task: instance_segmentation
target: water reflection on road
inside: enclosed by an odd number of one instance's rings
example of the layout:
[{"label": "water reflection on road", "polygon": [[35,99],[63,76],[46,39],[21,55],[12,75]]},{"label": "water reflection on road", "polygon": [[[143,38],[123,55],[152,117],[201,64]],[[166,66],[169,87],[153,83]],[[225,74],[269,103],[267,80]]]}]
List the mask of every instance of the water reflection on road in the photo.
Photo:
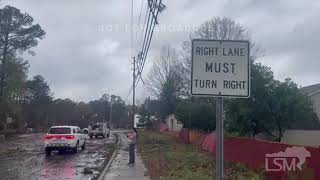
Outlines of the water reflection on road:
[{"label": "water reflection on road", "polygon": [[[98,174],[98,169],[102,167],[106,157],[110,155],[111,148],[110,144],[114,143],[115,139],[113,135],[107,139],[88,139],[86,145],[86,149],[79,151],[79,153],[75,154],[68,152],[62,154],[56,153],[49,157],[45,156],[43,144],[43,139],[44,134],[31,134],[27,135],[22,135],[12,139],[10,139],[3,145],[9,150],[5,153],[0,154],[0,180],[9,180],[13,179],[18,180],[39,179],[54,180],[58,179],[60,180],[77,179],[82,180],[89,179]],[[84,168],[91,170],[84,173]]]}]

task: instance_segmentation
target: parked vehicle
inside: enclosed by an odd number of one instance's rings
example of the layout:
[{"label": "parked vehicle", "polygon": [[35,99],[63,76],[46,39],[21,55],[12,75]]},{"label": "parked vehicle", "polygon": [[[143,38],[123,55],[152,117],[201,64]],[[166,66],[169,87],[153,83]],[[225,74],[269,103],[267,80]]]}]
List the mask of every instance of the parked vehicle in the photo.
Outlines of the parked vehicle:
[{"label": "parked vehicle", "polygon": [[89,126],[89,137],[91,138],[100,136],[104,138],[107,137],[109,137],[110,133],[110,131],[107,127],[106,123],[98,123],[90,125]]},{"label": "parked vehicle", "polygon": [[61,151],[66,150],[70,150],[74,152],[74,153],[78,153],[79,147],[81,147],[81,149],[85,149],[86,139],[86,135],[82,133],[81,129],[79,127],[75,126],[54,126],[49,129],[49,130],[44,138],[45,148],[46,155],[51,155],[52,150],[57,150]]}]

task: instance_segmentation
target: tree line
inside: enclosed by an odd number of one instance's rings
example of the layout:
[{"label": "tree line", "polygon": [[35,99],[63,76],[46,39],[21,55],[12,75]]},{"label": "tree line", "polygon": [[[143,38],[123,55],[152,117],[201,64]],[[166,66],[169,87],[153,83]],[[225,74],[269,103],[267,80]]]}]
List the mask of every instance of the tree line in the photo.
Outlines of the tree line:
[{"label": "tree line", "polygon": [[184,125],[184,127],[197,129],[208,132],[215,129],[215,98],[209,97],[193,97],[190,92],[191,72],[191,39],[202,39],[229,40],[249,40],[251,44],[250,50],[251,74],[251,96],[247,99],[225,99],[225,127],[227,132],[239,136],[249,136],[253,138],[260,133],[264,133],[269,135],[277,141],[281,141],[284,131],[289,128],[295,123],[299,121],[304,121],[307,123],[319,122],[313,111],[312,103],[309,98],[301,92],[297,84],[288,78],[283,81],[276,80],[270,67],[265,66],[257,61],[263,53],[261,49],[257,47],[246,28],[232,19],[225,17],[215,17],[202,24],[198,30],[190,34],[189,39],[184,42],[181,48],[174,48],[169,45],[163,46],[152,67],[148,75],[147,84],[149,92],[158,106],[156,111],[148,110],[147,106],[150,101],[146,101],[141,107],[141,113],[148,115],[156,115],[163,119],[171,114],[175,114]]},{"label": "tree line", "polygon": [[28,79],[29,62],[22,57],[25,52],[35,56],[32,48],[37,46],[39,41],[45,37],[46,33],[39,24],[35,23],[33,18],[27,13],[22,12],[17,8],[8,5],[0,8],[0,131],[11,129],[19,129],[24,131],[27,128],[46,129],[53,125],[77,125],[83,127],[87,127],[89,122],[109,122],[111,107],[112,103],[112,116],[114,120],[113,125],[119,127],[126,127],[129,123],[128,112],[129,108],[121,98],[115,95],[103,94],[101,98],[91,101],[87,103],[83,102],[76,102],[70,99],[54,99],[53,94],[48,84],[43,76],[39,75],[34,76],[32,79]]},{"label": "tree line", "polygon": [[[262,52],[253,42],[249,32],[245,27],[229,18],[216,17],[203,23],[198,30],[190,34],[189,40],[184,41],[180,49],[166,45],[161,48],[159,55],[155,60],[146,81],[147,88],[153,99],[147,99],[140,107],[139,113],[147,117],[154,115],[162,119],[174,113],[186,128],[193,128],[208,132],[215,129],[215,107],[216,99],[211,97],[193,97],[190,92],[191,54],[191,40],[196,38],[201,39],[236,40],[248,40],[252,43],[250,49],[251,75],[251,96],[247,99],[225,99],[225,129],[233,135],[254,137],[261,133],[268,134],[276,140],[280,141],[285,130],[291,127],[294,123],[303,121],[307,123],[316,124],[318,118],[314,115],[311,100],[299,90],[298,85],[288,78],[283,81],[276,80],[270,67],[265,66],[257,61],[261,56]],[[12,6],[5,6],[0,9],[0,130],[33,128],[44,129],[52,125],[59,125],[70,124],[85,127],[91,122],[108,122],[112,113],[113,125],[117,127],[127,127],[131,125],[129,115],[129,108],[119,96],[104,94],[101,98],[88,102],[76,102],[70,99],[54,99],[53,94],[44,77],[37,75],[28,80],[29,62],[22,57],[24,53],[36,54],[31,49],[37,46],[39,41],[45,37],[46,33],[39,24],[36,24],[31,16]],[[150,122],[149,118],[145,118],[146,122]]]}]

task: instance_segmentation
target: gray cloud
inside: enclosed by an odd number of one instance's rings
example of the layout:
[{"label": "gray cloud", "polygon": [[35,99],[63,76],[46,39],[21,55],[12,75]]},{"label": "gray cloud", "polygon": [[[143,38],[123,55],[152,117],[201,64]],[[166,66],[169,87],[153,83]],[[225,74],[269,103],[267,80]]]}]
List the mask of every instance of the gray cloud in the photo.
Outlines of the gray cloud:
[{"label": "gray cloud", "polygon": [[[47,79],[56,97],[69,97],[73,99],[86,101],[100,97],[103,92],[114,93],[126,97],[131,83],[130,32],[126,29],[130,21],[130,1],[120,0],[82,0],[74,1],[58,0],[54,1],[50,0],[5,0],[2,4],[11,4],[32,15],[36,21],[48,32],[46,37],[35,50],[38,54],[34,57],[26,56],[31,65],[30,75],[41,74]],[[278,80],[290,77],[301,85],[308,85],[314,83],[319,83],[319,61],[318,44],[320,37],[317,33],[320,29],[319,14],[320,5],[317,0],[285,0],[281,1],[275,0],[268,1],[256,0],[228,0],[224,1],[216,0],[203,0],[195,1],[178,0],[170,1],[162,1],[167,5],[167,9],[160,15],[160,25],[173,26],[198,25],[215,16],[228,16],[238,21],[249,29],[256,44],[265,50],[265,56],[258,60],[272,67]],[[188,39],[189,31],[159,31],[155,32],[147,62],[144,76],[146,75],[152,64],[154,58],[158,53],[161,46],[165,44],[170,44],[175,47],[180,47],[183,41]],[[134,19],[136,23],[139,16],[141,0],[137,0],[134,7],[135,13]],[[140,98],[147,96],[144,88],[141,84],[137,91]],[[139,38],[135,37],[134,46]]]}]

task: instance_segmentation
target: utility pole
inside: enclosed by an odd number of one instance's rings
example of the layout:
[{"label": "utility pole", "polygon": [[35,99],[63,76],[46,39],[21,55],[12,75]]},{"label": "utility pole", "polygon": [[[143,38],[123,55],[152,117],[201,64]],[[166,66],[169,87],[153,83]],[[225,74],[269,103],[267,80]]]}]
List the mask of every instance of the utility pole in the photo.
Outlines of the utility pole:
[{"label": "utility pole", "polygon": [[136,68],[135,66],[136,62],[135,61],[135,57],[133,57],[133,84],[132,88],[133,96],[132,111],[133,116],[132,119],[133,124],[132,122],[133,128],[134,126],[135,110],[135,92],[136,80],[136,76],[135,72]]},{"label": "utility pole", "polygon": [[147,105],[147,110],[148,114],[152,114],[150,112],[150,103],[151,97],[149,95]]},{"label": "utility pole", "polygon": [[112,114],[112,113],[113,99],[111,95],[110,105],[110,109],[109,120],[109,128],[111,131]]},{"label": "utility pole", "polygon": [[[141,76],[145,61],[147,56],[154,30],[155,25],[158,24],[157,17],[158,19],[158,14],[162,12],[165,8],[166,7],[163,3],[162,5],[162,0],[147,0],[148,2],[149,11],[150,11],[152,15],[152,19],[150,24],[149,23],[150,13],[149,15],[147,29],[146,29],[142,47],[142,51],[137,55],[137,60],[136,57],[132,55],[133,54],[132,47],[133,49],[132,39],[133,33],[132,29],[133,25],[133,0],[132,0],[131,5],[131,51],[131,55],[133,59],[133,82],[132,89],[133,93],[132,116],[133,126],[134,128],[135,114],[135,94],[136,80],[138,83],[140,79],[143,81]],[[138,70],[136,74],[136,61],[138,61],[137,66]],[[139,76],[138,80],[137,76]],[[148,28],[149,26],[150,25],[150,28]]]}]

